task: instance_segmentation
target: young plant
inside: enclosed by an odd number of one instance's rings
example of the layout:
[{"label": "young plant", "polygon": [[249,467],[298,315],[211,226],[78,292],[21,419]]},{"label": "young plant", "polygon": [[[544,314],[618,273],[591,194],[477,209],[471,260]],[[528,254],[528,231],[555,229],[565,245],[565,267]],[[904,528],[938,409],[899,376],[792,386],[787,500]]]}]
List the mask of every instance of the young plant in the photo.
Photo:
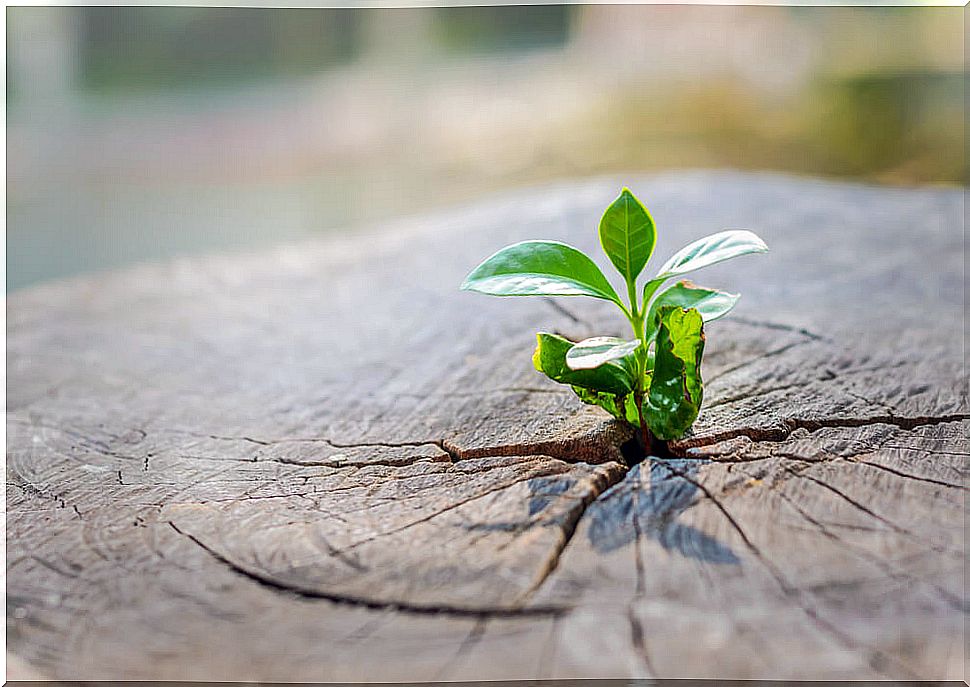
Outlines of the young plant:
[{"label": "young plant", "polygon": [[649,212],[626,187],[600,218],[599,235],[604,252],[626,282],[628,304],[622,300],[593,260],[577,249],[556,241],[526,241],[507,246],[484,261],[467,276],[460,288],[496,296],[587,296],[613,302],[628,320],[634,336],[628,340],[604,336],[573,342],[555,334],[539,332],[533,360],[536,369],[558,383],[569,385],[583,402],[597,405],[640,430],[644,451],[651,451],[651,436],[666,440],[683,437],[699,413],[703,392],[700,367],[704,346],[704,323],[725,315],[737,303],[738,295],[698,286],[684,279],[661,291],[661,287],[670,279],[742,254],[767,252],[767,245],[751,231],[735,230],[720,232],[686,245],[663,264],[655,276],[638,289],[637,280],[652,255],[657,233]]}]

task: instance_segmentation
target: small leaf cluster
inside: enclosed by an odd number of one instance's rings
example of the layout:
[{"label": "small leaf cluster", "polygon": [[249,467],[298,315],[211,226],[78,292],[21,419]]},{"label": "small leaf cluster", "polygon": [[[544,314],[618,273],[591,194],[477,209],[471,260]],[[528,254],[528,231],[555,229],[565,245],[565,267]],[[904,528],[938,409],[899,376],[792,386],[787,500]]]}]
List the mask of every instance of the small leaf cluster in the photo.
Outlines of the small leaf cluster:
[{"label": "small leaf cluster", "polygon": [[575,342],[551,333],[539,332],[533,360],[536,369],[558,383],[569,385],[583,402],[597,405],[641,430],[645,448],[649,448],[651,435],[664,440],[679,438],[691,427],[699,412],[703,396],[700,368],[705,343],[704,324],[731,311],[740,296],[723,291],[699,286],[683,279],[661,290],[669,280],[742,254],[767,252],[767,246],[756,234],[745,230],[724,230],[691,243],[672,255],[642,287],[637,282],[653,253],[657,236],[654,221],[645,207],[626,187],[605,211],[598,226],[601,247],[626,284],[627,302],[622,299],[593,260],[578,249],[556,241],[531,240],[507,246],[484,261],[466,277],[461,289],[499,296],[586,296],[613,302],[628,320],[634,336],[629,339],[601,336]]}]

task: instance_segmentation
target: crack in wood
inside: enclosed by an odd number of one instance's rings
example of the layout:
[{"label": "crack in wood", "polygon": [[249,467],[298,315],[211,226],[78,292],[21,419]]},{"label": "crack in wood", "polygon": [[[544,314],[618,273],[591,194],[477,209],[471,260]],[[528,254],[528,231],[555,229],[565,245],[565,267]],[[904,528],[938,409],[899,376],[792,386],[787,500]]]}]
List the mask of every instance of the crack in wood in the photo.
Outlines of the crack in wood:
[{"label": "crack in wood", "polygon": [[770,321],[757,320],[741,316],[735,314],[731,316],[731,321],[750,326],[780,331],[785,331],[798,334],[813,340],[818,341],[831,342],[831,339],[815,333],[805,328],[798,327],[782,323]]},{"label": "crack in wood", "polygon": [[[447,439],[432,439],[402,442],[338,442],[329,438],[316,437],[275,439],[257,439],[247,436],[233,437],[207,434],[208,438],[232,441],[246,441],[264,446],[271,446],[276,444],[320,442],[337,449],[372,448],[416,448],[433,446],[447,454],[452,462],[481,458],[541,455],[572,463],[583,462],[603,463],[620,460],[619,445],[605,440],[596,441],[601,436],[605,437],[609,430],[604,430],[593,436],[582,436],[565,440],[556,439],[540,441],[510,443],[476,448],[464,448],[457,443]],[[329,467],[346,467],[352,464],[345,461],[314,461],[264,457],[240,462],[274,462],[293,465]],[[361,465],[384,465],[398,467],[413,463],[414,457],[403,457],[398,461],[367,460],[358,462]],[[598,450],[590,452],[590,445],[598,445]],[[614,424],[607,420],[605,424]]]},{"label": "crack in wood", "polygon": [[914,535],[911,531],[881,516],[835,487],[811,475],[805,474],[805,470],[798,471],[794,470],[787,466],[782,466],[785,472],[795,477],[806,479],[828,490],[870,517],[886,525],[896,532],[901,534]]},{"label": "crack in wood", "polygon": [[[805,474],[805,470],[797,471],[783,465],[784,470],[793,476],[806,479],[828,490],[863,513],[884,524],[894,531],[918,541],[924,541],[923,537],[909,529],[901,526],[894,522],[885,518],[825,481],[811,475]],[[930,549],[937,553],[949,555],[963,556],[962,552],[953,551],[937,544],[929,543]],[[807,467],[811,467],[810,463]]]},{"label": "crack in wood", "polygon": [[397,460],[379,459],[368,459],[357,461],[341,459],[331,460],[315,460],[293,459],[274,457],[264,457],[253,460],[242,460],[237,462],[264,463],[272,463],[304,467],[315,467],[340,468],[378,466],[389,467],[406,467],[421,462],[453,462],[448,460],[438,460],[434,457],[428,456],[422,457],[404,456]]},{"label": "crack in wood", "polygon": [[[767,455],[745,455],[748,449],[762,443],[774,444],[779,442],[754,442],[718,455],[712,455],[701,458],[692,455],[684,458],[701,460],[709,459],[713,462],[730,466],[761,462],[777,457],[808,464],[832,463],[840,460],[881,470],[903,478],[953,489],[967,491],[967,486],[939,479],[914,474],[876,462],[861,459],[861,457],[874,455],[885,448],[919,453],[924,452],[933,455],[944,455],[965,456],[970,454],[958,452],[936,451],[922,447],[887,443],[893,438],[887,436],[885,443],[873,444],[857,439],[839,437],[839,441],[854,444],[859,444],[864,448],[860,452],[846,455],[823,450],[809,457],[791,453],[780,453],[772,449]],[[727,443],[732,440],[727,440],[721,443]]]},{"label": "crack in wood", "polygon": [[895,417],[896,413],[896,408],[884,402],[870,398],[852,390],[844,389],[844,393],[871,406],[880,407],[891,417]]},{"label": "crack in wood", "polygon": [[[875,468],[904,478],[936,485],[959,490],[967,491],[967,487],[961,484],[956,484],[941,480],[912,474],[878,463],[870,461],[862,460],[855,456],[848,456],[844,458],[851,462]],[[868,453],[861,455],[869,455]]]},{"label": "crack in wood", "polygon": [[867,662],[872,669],[886,677],[891,677],[886,671],[890,668],[898,675],[905,675],[914,680],[918,676],[908,666],[875,647],[857,641],[820,616],[818,612],[804,597],[804,592],[790,583],[778,567],[766,558],[727,509],[705,485],[663,459],[651,459],[663,461],[664,467],[701,490],[739,536],[758,562],[764,567],[775,580],[785,597],[793,600],[798,608],[822,631],[838,641],[844,646],[854,651],[864,650],[868,653]]},{"label": "crack in wood", "polygon": [[478,617],[475,622],[459,646],[455,653],[437,672],[433,677],[433,682],[439,682],[444,680],[449,672],[468,654],[476,647],[485,633],[488,619],[484,617]]},{"label": "crack in wood", "polygon": [[[801,388],[805,386],[804,382],[795,382],[765,389],[760,389],[755,393],[748,392],[731,396],[720,397],[713,399],[703,405],[704,409],[708,410],[712,408],[724,405],[729,405],[736,402],[764,396],[781,391],[785,391],[794,388]],[[707,380],[709,385],[711,380]]]},{"label": "crack in wood", "polygon": [[[731,404],[740,401],[764,397],[782,391],[804,387],[807,382],[804,380],[771,387],[762,387],[729,396],[714,398],[704,404],[705,409]],[[825,368],[822,376],[817,377],[812,381],[822,383],[845,379],[846,377],[875,372],[881,372],[906,366],[913,361],[898,360],[891,363],[869,366],[864,366],[841,371],[837,373],[829,368]],[[856,394],[849,390],[842,390],[848,394],[871,405],[877,405],[894,414],[895,409],[884,403]],[[706,381],[709,387],[712,382],[736,368],[718,374]]]},{"label": "crack in wood", "polygon": [[591,504],[595,501],[606,491],[624,478],[628,472],[629,468],[615,470],[605,474],[600,473],[595,477],[589,494],[583,497],[575,513],[570,515],[561,526],[562,534],[558,545],[539,572],[537,579],[518,601],[520,605],[526,604],[557,568],[563,554],[576,533],[579,523]]},{"label": "crack in wood", "polygon": [[865,549],[849,542],[836,534],[826,525],[812,516],[793,499],[779,489],[775,494],[791,507],[802,518],[814,526],[816,531],[854,553],[862,559],[874,565],[892,579],[904,579],[915,584],[923,584],[934,590],[941,599],[953,608],[962,612],[966,612],[968,607],[966,603],[935,583],[931,583],[904,571],[897,570],[881,557],[873,555]]},{"label": "crack in wood", "polygon": [[614,420],[605,420],[603,424],[589,433],[567,439],[558,439],[518,442],[473,448],[465,448],[453,441],[445,439],[436,445],[449,454],[455,462],[477,458],[537,455],[546,456],[569,463],[581,463],[602,464],[610,462],[624,463],[620,446],[629,438],[632,431]]},{"label": "crack in wood", "polygon": [[776,348],[727,368],[710,377],[705,383],[709,384],[713,382],[737,371],[751,366],[764,360],[779,356],[794,348],[808,344],[815,343],[816,339],[806,338]]},{"label": "crack in wood", "polygon": [[688,449],[705,447],[742,437],[747,438],[754,442],[783,442],[790,438],[796,430],[806,430],[809,434],[825,428],[855,428],[881,424],[892,425],[909,431],[921,427],[970,420],[970,413],[956,413],[936,416],[923,416],[907,417],[895,415],[873,416],[865,418],[841,418],[819,419],[787,418],[782,421],[784,426],[763,428],[749,427],[734,428],[699,436],[689,437],[668,443],[669,450],[679,457],[689,457],[680,453]]},{"label": "crack in wood", "polygon": [[278,444],[303,443],[323,443],[335,448],[407,448],[429,446],[436,446],[441,449],[441,442],[437,440],[426,440],[397,442],[375,441],[353,442],[341,442],[325,437],[292,437],[268,439],[257,439],[246,435],[236,436],[230,436],[209,434],[205,437],[217,440],[234,441],[244,441],[263,446],[270,446]]},{"label": "crack in wood", "polygon": [[642,625],[636,614],[635,604],[643,598],[645,590],[645,572],[642,554],[640,547],[643,539],[639,518],[640,509],[639,502],[639,495],[642,488],[642,461],[636,468],[636,480],[633,488],[631,501],[632,505],[631,515],[634,533],[634,562],[636,574],[636,583],[633,598],[628,606],[627,614],[630,631],[630,640],[637,656],[641,661],[649,676],[658,675],[651,662]]},{"label": "crack in wood", "polygon": [[[528,602],[555,570],[566,548],[572,540],[578,525],[590,504],[609,488],[623,479],[629,468],[619,463],[613,462],[616,468],[593,475],[589,492],[578,498],[579,504],[564,521],[557,523],[561,530],[559,541],[537,574],[537,579],[516,601],[514,608],[467,609],[443,605],[420,606],[396,603],[375,603],[381,607],[392,607],[402,611],[468,614],[484,617],[523,614],[553,614],[565,612],[564,608],[529,607]],[[454,462],[476,458],[528,455],[544,456],[561,460],[570,455],[562,450],[570,442],[546,442],[524,443],[474,450],[470,456],[463,450],[446,442],[408,442],[392,446],[420,446],[433,444],[452,456]],[[388,531],[375,534],[342,548],[331,547],[328,553],[340,559],[350,551],[378,538],[393,535],[484,497],[538,477],[562,474],[559,470],[537,474],[532,474],[494,487]],[[365,605],[374,600],[326,593],[293,586],[238,565],[204,544],[196,537],[179,529],[174,523],[169,522],[174,529],[211,553],[224,563],[252,578],[283,590],[307,596]],[[541,449],[554,448],[558,456],[551,456]],[[287,495],[274,495],[260,498],[283,498]],[[367,445],[391,446],[389,444],[372,442]],[[284,459],[273,459],[273,462],[291,463]],[[292,462],[299,465],[310,465],[310,462]],[[230,502],[241,499],[226,499]]]},{"label": "crack in wood", "polygon": [[561,473],[555,472],[541,474],[531,474],[493,487],[475,495],[450,504],[427,515],[390,530],[377,533],[338,550],[342,553],[360,546],[376,539],[398,533],[416,525],[421,524],[450,511],[495,493],[509,488],[517,484],[541,477],[550,476]]},{"label": "crack in wood", "polygon": [[401,602],[381,602],[370,598],[326,592],[288,584],[267,575],[263,575],[238,564],[190,533],[183,531],[172,520],[166,523],[178,534],[206,552],[214,559],[235,572],[265,587],[305,600],[318,600],[382,610],[389,610],[422,615],[448,614],[458,616],[481,618],[500,617],[554,616],[563,614],[568,609],[540,606],[504,609],[500,608],[480,609],[443,604],[416,604]]},{"label": "crack in wood", "polygon": [[432,392],[422,393],[400,392],[386,394],[395,398],[408,398],[421,400],[431,398],[451,399],[456,398],[481,398],[488,395],[515,394],[546,394],[568,396],[569,390],[561,386],[538,387],[520,386],[512,386],[496,389],[488,389],[465,392]]}]

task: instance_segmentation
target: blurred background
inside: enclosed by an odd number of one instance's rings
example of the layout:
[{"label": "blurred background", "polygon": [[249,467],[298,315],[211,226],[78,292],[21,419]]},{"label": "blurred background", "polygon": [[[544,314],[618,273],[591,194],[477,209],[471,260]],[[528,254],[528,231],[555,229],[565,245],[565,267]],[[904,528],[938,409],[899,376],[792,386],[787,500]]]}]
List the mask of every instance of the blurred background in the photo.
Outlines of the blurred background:
[{"label": "blurred background", "polygon": [[409,9],[265,9],[174,7],[7,7],[7,290],[52,278],[175,255],[258,247],[467,201],[501,189],[563,178],[692,167],[763,169],[893,184],[965,184],[967,173],[964,141],[963,8],[538,5]]}]

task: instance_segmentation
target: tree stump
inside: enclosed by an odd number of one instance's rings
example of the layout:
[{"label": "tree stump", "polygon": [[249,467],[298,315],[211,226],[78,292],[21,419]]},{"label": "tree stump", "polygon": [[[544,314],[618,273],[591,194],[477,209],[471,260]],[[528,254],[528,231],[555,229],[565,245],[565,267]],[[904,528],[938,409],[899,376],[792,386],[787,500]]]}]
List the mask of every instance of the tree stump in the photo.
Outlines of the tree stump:
[{"label": "tree stump", "polygon": [[[190,259],[58,282],[15,293],[8,299],[7,532],[8,647],[16,659],[49,678],[262,681],[406,681],[654,676],[706,678],[962,678],[968,409],[963,354],[963,198],[961,190],[879,188],[758,174],[681,173],[641,179],[600,180],[530,189],[366,233],[280,248],[268,254]],[[743,293],[734,314],[707,327],[706,403],[691,435],[630,466],[621,451],[631,432],[532,370],[530,356],[538,328],[576,338],[625,332],[609,305],[584,299],[494,299],[457,290],[462,277],[484,257],[513,240],[550,237],[597,253],[597,218],[624,182],[646,201],[659,225],[658,261],[687,241],[724,228],[752,228],[773,250],[699,273],[696,281]]]}]

